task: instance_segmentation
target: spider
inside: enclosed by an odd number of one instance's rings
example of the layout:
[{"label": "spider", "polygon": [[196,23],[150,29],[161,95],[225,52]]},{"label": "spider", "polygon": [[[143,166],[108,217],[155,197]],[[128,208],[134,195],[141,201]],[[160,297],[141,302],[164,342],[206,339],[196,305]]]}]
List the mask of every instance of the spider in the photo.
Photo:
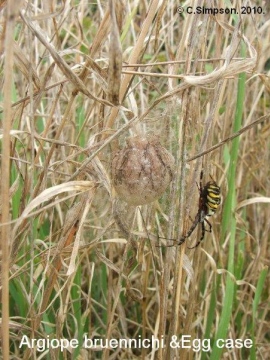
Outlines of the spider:
[{"label": "spider", "polygon": [[[200,176],[200,185],[198,187],[200,195],[199,200],[199,206],[197,214],[189,230],[186,234],[181,237],[179,241],[177,241],[177,245],[180,245],[185,242],[186,239],[191,236],[191,235],[199,223],[201,224],[202,230],[201,236],[198,242],[192,247],[190,249],[196,248],[201,242],[204,238],[206,231],[211,232],[212,230],[212,226],[207,217],[212,216],[216,211],[221,202],[220,188],[214,180],[207,182],[205,186],[202,185],[203,173],[202,169]],[[205,223],[207,223],[209,227],[209,230],[206,230]],[[168,245],[169,248],[175,245]]]}]

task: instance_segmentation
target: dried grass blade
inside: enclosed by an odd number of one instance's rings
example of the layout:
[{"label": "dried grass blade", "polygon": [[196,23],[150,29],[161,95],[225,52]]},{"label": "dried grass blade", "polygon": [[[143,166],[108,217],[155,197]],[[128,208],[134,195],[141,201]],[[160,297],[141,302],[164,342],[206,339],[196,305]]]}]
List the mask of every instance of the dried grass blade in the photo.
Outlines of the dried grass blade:
[{"label": "dried grass blade", "polygon": [[38,25],[34,25],[26,15],[21,11],[20,15],[23,20],[32,32],[48,50],[58,66],[62,72],[70,81],[75,87],[79,91],[80,91],[85,95],[92,99],[97,101],[105,105],[112,106],[111,103],[103,99],[96,97],[88,91],[88,90],[80,78],[72,71],[68,65],[63,59],[57,52],[52,44],[51,44],[43,37],[42,32]]},{"label": "dried grass blade", "polygon": [[121,80],[122,64],[122,49],[121,45],[120,38],[116,17],[114,4],[114,0],[110,0],[110,13],[112,22],[111,23],[111,32],[109,52],[109,57],[108,80],[108,100],[115,105],[119,105],[119,96]]}]

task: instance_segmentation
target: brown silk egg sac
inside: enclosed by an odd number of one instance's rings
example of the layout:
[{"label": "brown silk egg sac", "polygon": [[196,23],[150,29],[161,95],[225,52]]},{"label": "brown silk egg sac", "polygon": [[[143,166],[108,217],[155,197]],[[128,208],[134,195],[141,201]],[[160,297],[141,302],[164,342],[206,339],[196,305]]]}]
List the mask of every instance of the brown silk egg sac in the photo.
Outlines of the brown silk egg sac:
[{"label": "brown silk egg sac", "polygon": [[127,139],[127,145],[113,156],[111,170],[112,168],[112,181],[118,196],[129,204],[134,206],[147,204],[152,202],[159,198],[165,191],[172,179],[174,170],[174,157],[161,145],[157,136],[153,135],[131,137]]}]

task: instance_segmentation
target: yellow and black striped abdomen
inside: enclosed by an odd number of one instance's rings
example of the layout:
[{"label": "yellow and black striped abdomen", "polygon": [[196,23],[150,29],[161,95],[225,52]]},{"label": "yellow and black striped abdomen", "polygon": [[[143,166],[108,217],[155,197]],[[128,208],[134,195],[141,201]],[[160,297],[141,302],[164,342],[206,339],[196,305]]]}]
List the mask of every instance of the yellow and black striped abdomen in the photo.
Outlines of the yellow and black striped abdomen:
[{"label": "yellow and black striped abdomen", "polygon": [[213,181],[209,181],[204,188],[204,193],[205,197],[204,198],[205,204],[204,204],[207,210],[206,212],[206,216],[210,216],[214,214],[216,211],[221,202],[221,200],[220,187]]}]

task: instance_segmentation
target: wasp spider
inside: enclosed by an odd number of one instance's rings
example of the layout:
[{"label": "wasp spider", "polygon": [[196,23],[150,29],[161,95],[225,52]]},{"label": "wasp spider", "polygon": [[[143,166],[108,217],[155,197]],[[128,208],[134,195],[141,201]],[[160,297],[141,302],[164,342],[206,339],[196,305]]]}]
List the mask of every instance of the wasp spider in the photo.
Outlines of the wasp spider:
[{"label": "wasp spider", "polygon": [[[186,239],[189,238],[199,223],[201,224],[202,230],[201,236],[199,240],[191,249],[197,247],[201,242],[204,238],[206,231],[211,232],[212,230],[212,226],[207,217],[212,216],[216,211],[221,202],[221,193],[220,188],[214,180],[207,182],[205,186],[202,185],[203,171],[201,171],[200,178],[200,185],[198,186],[200,195],[199,200],[199,206],[197,214],[189,230],[186,234],[181,237],[179,241],[177,241],[177,245],[180,245],[185,242]],[[209,227],[209,230],[206,230],[205,223],[207,223]],[[170,247],[175,245],[169,245]]]}]

